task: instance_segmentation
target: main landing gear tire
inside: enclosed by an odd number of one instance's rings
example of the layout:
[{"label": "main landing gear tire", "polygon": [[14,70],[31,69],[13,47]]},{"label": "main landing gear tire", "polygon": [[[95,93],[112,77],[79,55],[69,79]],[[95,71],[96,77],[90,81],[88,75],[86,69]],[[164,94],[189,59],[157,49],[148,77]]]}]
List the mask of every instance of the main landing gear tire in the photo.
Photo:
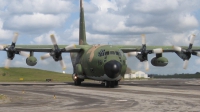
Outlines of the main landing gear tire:
[{"label": "main landing gear tire", "polygon": [[108,87],[113,88],[118,86],[118,81],[105,81],[105,87],[110,88]]},{"label": "main landing gear tire", "polygon": [[74,85],[77,86],[81,85],[81,81],[82,82],[78,77],[75,81],[74,79]]}]

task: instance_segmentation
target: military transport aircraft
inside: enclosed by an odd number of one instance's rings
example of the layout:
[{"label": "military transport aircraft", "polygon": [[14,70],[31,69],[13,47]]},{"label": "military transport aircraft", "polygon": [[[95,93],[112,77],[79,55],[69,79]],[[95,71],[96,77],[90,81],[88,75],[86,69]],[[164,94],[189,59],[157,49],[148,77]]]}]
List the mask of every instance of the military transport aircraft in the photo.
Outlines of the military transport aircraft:
[{"label": "military transport aircraft", "polygon": [[[11,45],[0,45],[0,50],[7,51],[7,60],[4,67],[8,68],[11,60],[13,60],[15,54],[18,54],[27,57],[26,62],[28,66],[33,66],[37,64],[37,60],[34,56],[34,52],[44,52],[48,53],[40,57],[42,60],[51,57],[56,61],[60,61],[60,63],[63,69],[67,69],[66,68],[65,64],[62,58],[62,53],[70,53],[72,63],[74,71],[72,76],[75,85],[81,85],[81,82],[85,79],[90,79],[100,81],[104,83],[106,87],[113,87],[118,86],[118,83],[125,73],[127,68],[126,57],[124,53],[128,53],[128,56],[136,56],[141,62],[145,62],[145,67],[147,71],[149,68],[148,59],[148,55],[153,53],[156,55],[151,61],[152,66],[167,66],[168,62],[167,58],[163,57],[162,54],[164,52],[173,52],[177,54],[184,62],[183,68],[186,69],[188,64],[188,60],[190,59],[191,55],[195,55],[200,57],[200,53],[196,51],[200,51],[200,47],[193,47],[193,43],[194,41],[195,35],[191,36],[189,47],[183,46],[182,47],[176,46],[146,46],[146,40],[145,35],[142,35],[142,46],[122,45],[89,45],[86,40],[85,22],[84,17],[84,9],[82,0],[80,0],[80,12],[79,35],[79,45],[58,45],[54,36],[55,35],[50,35],[53,45],[16,45],[18,35],[16,32]],[[29,52],[28,54],[25,52]]]}]

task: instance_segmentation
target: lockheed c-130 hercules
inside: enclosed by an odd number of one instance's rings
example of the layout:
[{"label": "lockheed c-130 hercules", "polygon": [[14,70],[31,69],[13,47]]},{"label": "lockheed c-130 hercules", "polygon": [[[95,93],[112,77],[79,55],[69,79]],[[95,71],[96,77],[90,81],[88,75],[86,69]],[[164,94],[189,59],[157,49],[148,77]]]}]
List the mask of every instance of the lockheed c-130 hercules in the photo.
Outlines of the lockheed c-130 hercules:
[{"label": "lockheed c-130 hercules", "polygon": [[[41,55],[41,59],[45,59],[51,57],[56,61],[60,61],[60,63],[63,69],[67,69],[66,68],[65,64],[62,58],[62,53],[70,53],[72,63],[74,71],[72,76],[75,85],[81,85],[81,82],[85,79],[90,79],[100,81],[104,83],[106,87],[113,87],[118,86],[118,83],[125,73],[127,68],[126,57],[124,53],[128,53],[128,56],[136,56],[136,58],[145,63],[145,69],[147,70],[149,69],[148,58],[148,54],[155,53],[156,56],[150,61],[153,66],[167,66],[168,62],[167,58],[163,57],[162,54],[164,52],[173,52],[177,54],[180,58],[184,60],[183,68],[186,69],[188,64],[188,60],[190,59],[191,55],[195,55],[200,57],[200,53],[196,51],[200,51],[200,47],[193,47],[193,43],[194,41],[195,35],[191,36],[189,47],[185,46],[180,47],[178,46],[146,46],[146,40],[145,35],[142,35],[142,46],[122,45],[89,45],[86,40],[85,22],[84,17],[84,11],[83,4],[82,0],[80,0],[80,13],[79,34],[79,45],[58,45],[54,36],[55,35],[51,35],[50,37],[52,41],[53,45],[16,45],[18,35],[16,32],[11,45],[0,45],[0,50],[7,52],[7,59],[5,65],[8,69],[10,61],[14,58],[15,54],[18,54],[27,57],[26,62],[28,66],[33,66],[37,64],[37,60],[34,56],[34,52],[46,52],[48,53],[42,56]],[[28,54],[25,52],[30,52]]]}]

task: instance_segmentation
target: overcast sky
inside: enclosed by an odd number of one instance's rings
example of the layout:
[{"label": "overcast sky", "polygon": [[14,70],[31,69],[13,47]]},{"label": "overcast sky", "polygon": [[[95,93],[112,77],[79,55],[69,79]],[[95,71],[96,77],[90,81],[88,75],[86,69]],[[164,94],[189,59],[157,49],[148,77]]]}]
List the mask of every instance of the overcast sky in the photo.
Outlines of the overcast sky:
[{"label": "overcast sky", "polygon": [[[87,37],[88,44],[133,45],[141,45],[141,41],[140,34],[146,34],[147,45],[174,45],[189,46],[189,36],[196,33],[195,46],[200,46],[200,7],[199,9],[200,0],[84,0]],[[55,34],[58,43],[67,45],[72,44],[78,44],[79,22],[79,0],[9,0],[0,0],[0,43],[5,44],[11,44],[14,31],[20,33],[17,44],[30,44],[34,45],[39,44],[52,44],[49,38],[50,34]],[[158,67],[150,66],[150,70],[146,73],[172,74],[177,73],[193,73],[200,72],[200,58],[193,56],[190,59],[187,71],[182,68],[184,62],[174,53],[166,53],[162,55],[169,59],[169,64],[165,67],[162,68]],[[40,56],[45,53],[35,53],[35,55],[38,59],[38,64],[34,68],[49,70],[60,72],[62,72],[60,65],[51,58],[44,61],[40,61]],[[132,57],[127,59],[129,67],[133,70],[140,70],[144,71],[144,64],[139,62],[135,57]],[[13,67],[28,67],[25,62],[26,58],[16,55],[10,66]],[[72,65],[68,52],[62,55],[67,66],[66,73],[72,73]],[[7,58],[6,53],[1,51],[0,54],[0,66],[4,66],[5,60]],[[149,63],[155,55],[151,54],[149,57]]]}]

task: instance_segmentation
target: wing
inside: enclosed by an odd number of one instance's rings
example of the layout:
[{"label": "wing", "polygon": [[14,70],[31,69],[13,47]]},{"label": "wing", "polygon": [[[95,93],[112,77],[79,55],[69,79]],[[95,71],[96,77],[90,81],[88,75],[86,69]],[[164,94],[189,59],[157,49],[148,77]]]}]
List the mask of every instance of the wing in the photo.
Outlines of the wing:
[{"label": "wing", "polygon": [[[140,52],[143,47],[141,46],[124,46],[120,45],[122,46],[116,46],[119,48],[125,53],[136,52]],[[174,48],[174,46],[146,46],[146,50],[152,52],[153,52],[154,48],[155,49],[161,48],[163,51],[164,52],[177,52]],[[200,51],[200,46],[193,46],[191,50],[194,51]],[[188,46],[181,46],[180,45],[181,49],[186,49],[184,50],[188,49]]]},{"label": "wing", "polygon": [[[27,51],[31,52],[29,51],[36,52],[51,52],[55,49],[54,45],[16,45],[15,49],[18,51]],[[77,45],[58,45],[58,48],[61,49],[61,52],[79,52],[82,48],[81,46]],[[66,47],[71,47],[68,49],[66,49]]]},{"label": "wing", "polygon": [[[69,45],[57,45],[56,39],[55,39],[54,35],[51,35],[51,38],[53,45],[15,45],[15,42],[16,44],[18,34],[16,33],[14,36],[13,40],[11,45],[0,45],[0,50],[8,52],[7,53],[7,58],[5,66],[7,68],[9,68],[9,64],[11,60],[13,60],[14,57],[16,53],[17,54],[27,57],[27,59],[26,61],[28,65],[33,66],[37,63],[37,59],[33,56],[34,52],[46,52],[46,54],[42,56],[41,55],[41,59],[45,59],[51,57],[56,61],[60,61],[60,63],[63,69],[66,69],[66,65],[65,65],[63,60],[62,59],[62,53],[71,53],[75,52],[76,53],[81,51],[82,50],[86,49],[91,46],[89,45],[73,45],[75,44]],[[28,52],[30,53],[27,53]]]},{"label": "wing", "polygon": [[200,52],[197,51],[200,51],[200,47],[198,46],[193,46],[195,35],[192,35],[190,39],[190,43],[189,46],[155,46],[146,46],[146,40],[145,35],[142,35],[142,46],[115,46],[117,47],[123,51],[124,53],[128,53],[128,56],[136,56],[141,62],[145,62],[146,64],[146,70],[150,69],[149,68],[148,63],[148,54],[156,53],[156,57],[152,59],[151,63],[155,66],[165,66],[167,65],[163,63],[168,63],[168,61],[167,59],[162,57],[162,53],[165,52],[173,52],[177,54],[182,60],[183,58],[184,63],[183,68],[186,69],[188,64],[188,62],[191,57],[191,55],[199,56],[200,58]]}]

